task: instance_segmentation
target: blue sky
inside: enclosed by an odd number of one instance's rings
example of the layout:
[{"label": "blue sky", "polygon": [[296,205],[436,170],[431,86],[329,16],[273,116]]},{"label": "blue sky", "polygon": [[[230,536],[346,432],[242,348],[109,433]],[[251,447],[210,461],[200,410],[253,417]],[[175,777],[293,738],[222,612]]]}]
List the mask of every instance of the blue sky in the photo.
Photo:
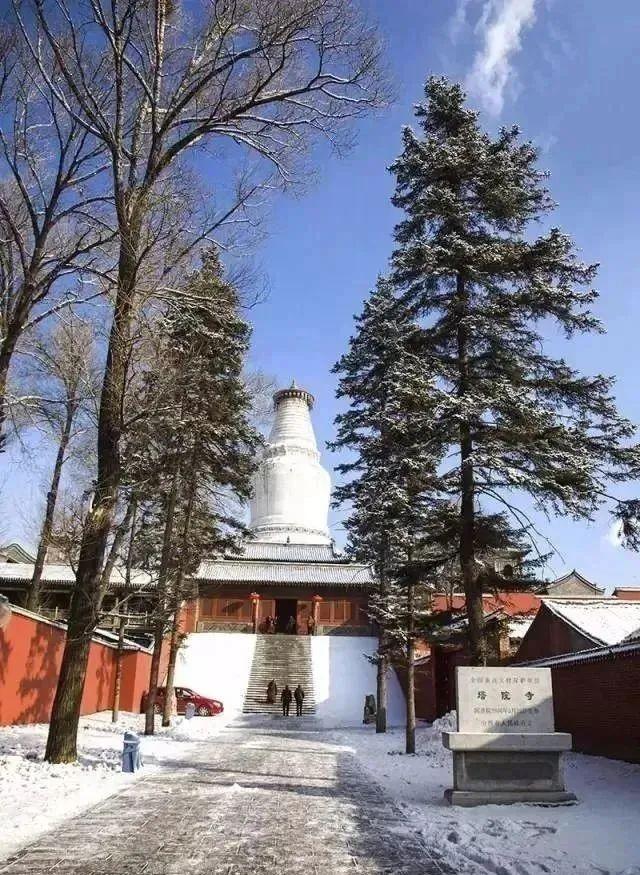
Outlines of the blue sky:
[{"label": "blue sky", "polygon": [[[322,157],[318,181],[303,197],[279,197],[268,220],[269,236],[257,257],[271,288],[269,299],[251,312],[254,323],[253,364],[276,376],[282,384],[294,378],[317,396],[314,420],[319,441],[331,439],[337,406],[332,365],[344,350],[352,329],[352,318],[389,258],[397,213],[389,203],[394,181],[386,169],[399,151],[401,125],[412,123],[412,105],[422,97],[422,84],[431,72],[464,81],[488,128],[515,123],[544,150],[541,163],[551,171],[550,188],[559,205],[553,221],[574,236],[585,260],[602,262],[597,286],[602,294],[596,308],[609,333],[563,345],[558,338],[550,337],[551,347],[584,371],[616,374],[619,404],[628,417],[640,423],[640,401],[638,394],[640,299],[636,291],[640,275],[638,204],[640,192],[640,116],[638,112],[640,3],[620,0],[613,7],[596,0],[391,0],[363,0],[385,35],[389,63],[398,98],[389,109],[359,125],[357,146],[347,158]],[[606,513],[593,526],[561,520],[540,520],[540,526],[562,553],[546,571],[553,576],[573,567],[605,586],[640,582],[640,558],[611,544]],[[41,474],[24,470],[0,473],[0,484],[5,494],[0,525],[0,538],[26,538],[23,508],[32,503]],[[339,513],[333,513],[334,533],[340,543]],[[326,464],[336,462],[325,452]]]}]

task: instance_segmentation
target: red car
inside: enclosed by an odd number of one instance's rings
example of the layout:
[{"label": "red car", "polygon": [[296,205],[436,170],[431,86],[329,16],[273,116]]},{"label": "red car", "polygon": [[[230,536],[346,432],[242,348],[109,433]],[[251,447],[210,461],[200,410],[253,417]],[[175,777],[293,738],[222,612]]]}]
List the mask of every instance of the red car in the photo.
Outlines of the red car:
[{"label": "red car", "polygon": [[[188,688],[182,687],[174,687],[175,691],[178,714],[185,714],[187,704],[192,703],[195,707],[195,713],[200,716],[213,716],[222,713],[224,709],[222,702],[201,695]],[[165,695],[165,687],[159,687],[156,692],[155,713],[162,713],[164,707]],[[147,694],[145,693],[142,699],[141,711],[144,712],[146,709]]]}]

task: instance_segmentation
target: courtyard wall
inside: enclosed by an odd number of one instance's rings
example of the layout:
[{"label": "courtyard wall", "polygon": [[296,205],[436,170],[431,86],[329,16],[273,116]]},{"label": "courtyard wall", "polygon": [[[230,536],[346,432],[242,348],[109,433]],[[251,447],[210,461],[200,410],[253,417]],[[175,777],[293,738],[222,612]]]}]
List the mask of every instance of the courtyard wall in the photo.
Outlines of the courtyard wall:
[{"label": "courtyard wall", "polygon": [[574,751],[640,763],[640,643],[597,648],[584,652],[526,663],[538,667],[547,666],[551,669],[553,686],[555,723],[556,730],[572,733]]},{"label": "courtyard wall", "polygon": [[[12,605],[12,617],[7,627],[0,631],[0,725],[6,725],[48,722],[55,694],[67,631],[64,626]],[[95,636],[91,642],[87,672],[80,714],[86,714],[112,708],[117,658],[117,643]],[[128,643],[122,657],[121,710],[139,711],[142,694],[148,681],[151,652],[132,643]]]}]

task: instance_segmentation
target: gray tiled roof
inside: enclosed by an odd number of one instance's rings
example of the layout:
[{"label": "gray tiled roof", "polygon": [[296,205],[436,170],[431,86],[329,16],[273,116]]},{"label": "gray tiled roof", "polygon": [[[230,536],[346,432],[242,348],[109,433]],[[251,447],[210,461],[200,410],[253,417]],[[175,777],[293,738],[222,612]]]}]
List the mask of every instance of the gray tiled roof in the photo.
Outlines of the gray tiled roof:
[{"label": "gray tiled roof", "polygon": [[229,553],[225,559],[231,560],[238,559],[273,561],[282,562],[301,562],[344,563],[349,561],[345,555],[337,551],[332,544],[321,545],[311,544],[282,544],[259,541],[247,541],[243,546],[242,552],[236,555]]},{"label": "gray tiled roof", "polygon": [[[33,565],[29,563],[12,563],[0,562],[0,582],[27,582],[31,580],[33,573]],[[44,564],[42,579],[44,583],[75,584],[75,572],[71,566],[58,564]],[[131,576],[131,589],[147,588],[154,585],[150,574],[140,569],[133,569]],[[112,571],[110,582],[111,586],[125,587],[125,571],[117,568]]]},{"label": "gray tiled roof", "polygon": [[353,563],[317,563],[251,561],[222,559],[218,561],[206,561],[202,563],[196,576],[198,581],[217,583],[264,583],[362,587],[370,585],[375,581],[370,566]]}]

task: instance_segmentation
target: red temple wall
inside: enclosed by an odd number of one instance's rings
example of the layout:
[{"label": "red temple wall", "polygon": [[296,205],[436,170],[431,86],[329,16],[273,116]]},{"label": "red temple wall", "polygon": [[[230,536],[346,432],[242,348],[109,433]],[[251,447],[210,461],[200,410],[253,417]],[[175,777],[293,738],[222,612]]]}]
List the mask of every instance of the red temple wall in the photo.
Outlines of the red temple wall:
[{"label": "red temple wall", "polygon": [[[55,694],[66,634],[65,628],[18,608],[13,608],[13,615],[7,627],[0,632],[0,725],[6,725],[48,722]],[[81,710],[85,715],[112,707],[117,655],[116,647],[95,639],[91,643]],[[123,653],[123,663],[120,706],[122,710],[138,711],[141,697],[149,673],[151,654],[142,649]]]}]

